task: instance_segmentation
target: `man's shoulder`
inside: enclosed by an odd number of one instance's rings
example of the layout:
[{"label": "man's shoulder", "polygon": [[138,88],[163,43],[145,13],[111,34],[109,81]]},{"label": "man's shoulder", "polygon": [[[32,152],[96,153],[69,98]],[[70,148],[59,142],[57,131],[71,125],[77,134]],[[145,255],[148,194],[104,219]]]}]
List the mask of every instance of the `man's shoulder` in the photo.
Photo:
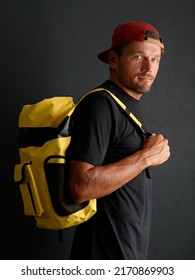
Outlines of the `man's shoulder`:
[{"label": "man's shoulder", "polygon": [[[110,90],[109,87],[104,84],[103,84],[99,86],[90,91],[90,93],[82,95],[82,99],[77,106],[78,107],[85,107],[86,109],[99,108],[100,110],[107,109],[111,106],[112,108],[115,103],[115,102],[113,98],[108,92],[107,90],[111,91]],[[115,94],[113,91],[111,92],[114,94]]]}]

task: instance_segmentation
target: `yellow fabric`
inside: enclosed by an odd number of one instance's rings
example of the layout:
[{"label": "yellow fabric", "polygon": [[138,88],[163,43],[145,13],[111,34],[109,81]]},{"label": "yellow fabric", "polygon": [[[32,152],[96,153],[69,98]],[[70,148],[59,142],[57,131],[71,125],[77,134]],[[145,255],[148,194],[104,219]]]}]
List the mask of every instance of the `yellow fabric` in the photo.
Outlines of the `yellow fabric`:
[{"label": "yellow fabric", "polygon": [[[73,101],[73,97],[63,96],[61,97],[54,97],[45,99],[35,104],[29,105],[25,105],[23,108],[21,113],[19,117],[19,127],[57,127],[64,118],[66,116],[70,116],[72,113],[75,107],[75,105]],[[43,109],[46,108],[48,109],[44,111],[44,115],[43,113]]]},{"label": "yellow fabric", "polygon": [[[65,155],[71,139],[69,136],[54,139],[46,142],[42,147],[38,147],[32,146],[24,148],[20,148],[19,152],[21,163],[15,166],[14,179],[19,185],[20,190],[24,206],[24,214],[34,216],[38,227],[49,229],[61,229],[71,227],[86,221],[93,215],[96,213],[96,200],[91,200],[87,206],[83,209],[78,211],[75,213],[68,216],[60,216],[56,214],[53,208],[48,188],[44,167],[45,158],[51,157],[48,163],[56,163],[60,164],[65,163]],[[19,127],[57,127],[66,116],[70,116],[74,110],[75,106],[72,97],[52,97],[54,98],[49,98],[32,105],[25,105],[23,108],[19,117]],[[56,155],[62,158],[55,158]]]}]

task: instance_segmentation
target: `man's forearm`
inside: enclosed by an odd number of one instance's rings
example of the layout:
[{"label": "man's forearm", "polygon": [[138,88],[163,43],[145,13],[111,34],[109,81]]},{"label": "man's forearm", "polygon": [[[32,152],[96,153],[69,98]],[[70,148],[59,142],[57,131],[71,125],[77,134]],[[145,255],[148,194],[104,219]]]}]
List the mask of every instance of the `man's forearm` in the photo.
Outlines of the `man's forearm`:
[{"label": "man's forearm", "polygon": [[[71,169],[74,174],[71,175],[72,181],[71,179],[70,184],[72,195],[74,200],[78,203],[95,198],[99,198],[109,194],[116,190],[134,178],[140,173],[147,167],[147,161],[144,156],[144,151],[139,151],[134,154],[130,156],[115,163],[109,164],[104,166],[100,166],[96,167],[88,163],[84,163],[79,161],[72,161],[71,164],[72,168]],[[80,177],[79,174],[83,174]]]},{"label": "man's forearm", "polygon": [[121,187],[129,181],[130,181],[143,171],[147,167],[161,164],[169,158],[170,154],[170,150],[167,139],[165,139],[162,135],[154,135],[146,139],[143,144],[143,148],[135,153],[115,163],[110,164],[102,166],[94,166],[86,162],[77,161],[73,160],[70,163],[70,190],[73,200],[78,203],[92,199],[102,197],[111,193]]}]

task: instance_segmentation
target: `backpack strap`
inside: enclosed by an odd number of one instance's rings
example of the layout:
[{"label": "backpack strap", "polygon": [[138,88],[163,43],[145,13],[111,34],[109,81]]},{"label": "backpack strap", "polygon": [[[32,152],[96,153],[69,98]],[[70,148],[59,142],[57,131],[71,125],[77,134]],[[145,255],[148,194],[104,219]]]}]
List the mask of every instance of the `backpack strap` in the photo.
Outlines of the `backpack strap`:
[{"label": "backpack strap", "polygon": [[[103,91],[103,90],[109,93],[112,97],[117,103],[124,111],[130,118],[132,120],[136,127],[138,127],[141,131],[142,134],[144,138],[146,138],[152,135],[152,133],[148,132],[144,129],[142,124],[134,115],[120,99],[113,94],[113,93],[106,89],[102,88],[96,88],[96,89],[88,93],[90,93],[98,91]],[[145,170],[146,174],[146,175],[150,180],[151,178],[151,174],[150,169],[148,166]]]},{"label": "backpack strap", "polygon": [[105,91],[110,94],[110,95],[116,102],[124,111],[130,118],[133,122],[141,131],[144,138],[148,137],[152,135],[150,132],[148,132],[144,129],[142,124],[134,115],[121,100],[117,97],[111,92],[108,90],[104,88],[97,88],[93,90],[88,92],[81,97],[78,102],[77,105],[85,98],[88,94],[100,91]]}]

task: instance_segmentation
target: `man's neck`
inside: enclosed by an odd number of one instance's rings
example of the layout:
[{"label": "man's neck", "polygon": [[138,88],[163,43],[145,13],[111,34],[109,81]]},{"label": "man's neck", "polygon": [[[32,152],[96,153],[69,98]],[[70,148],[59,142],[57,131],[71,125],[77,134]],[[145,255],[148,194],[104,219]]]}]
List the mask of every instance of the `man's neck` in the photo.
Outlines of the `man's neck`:
[{"label": "man's neck", "polygon": [[115,77],[110,76],[109,80],[110,80],[116,84],[124,91],[133,98],[137,100],[140,100],[142,96],[142,94],[140,93],[138,93],[125,87],[122,83],[121,84],[119,80],[118,82],[118,79],[113,78]]}]

